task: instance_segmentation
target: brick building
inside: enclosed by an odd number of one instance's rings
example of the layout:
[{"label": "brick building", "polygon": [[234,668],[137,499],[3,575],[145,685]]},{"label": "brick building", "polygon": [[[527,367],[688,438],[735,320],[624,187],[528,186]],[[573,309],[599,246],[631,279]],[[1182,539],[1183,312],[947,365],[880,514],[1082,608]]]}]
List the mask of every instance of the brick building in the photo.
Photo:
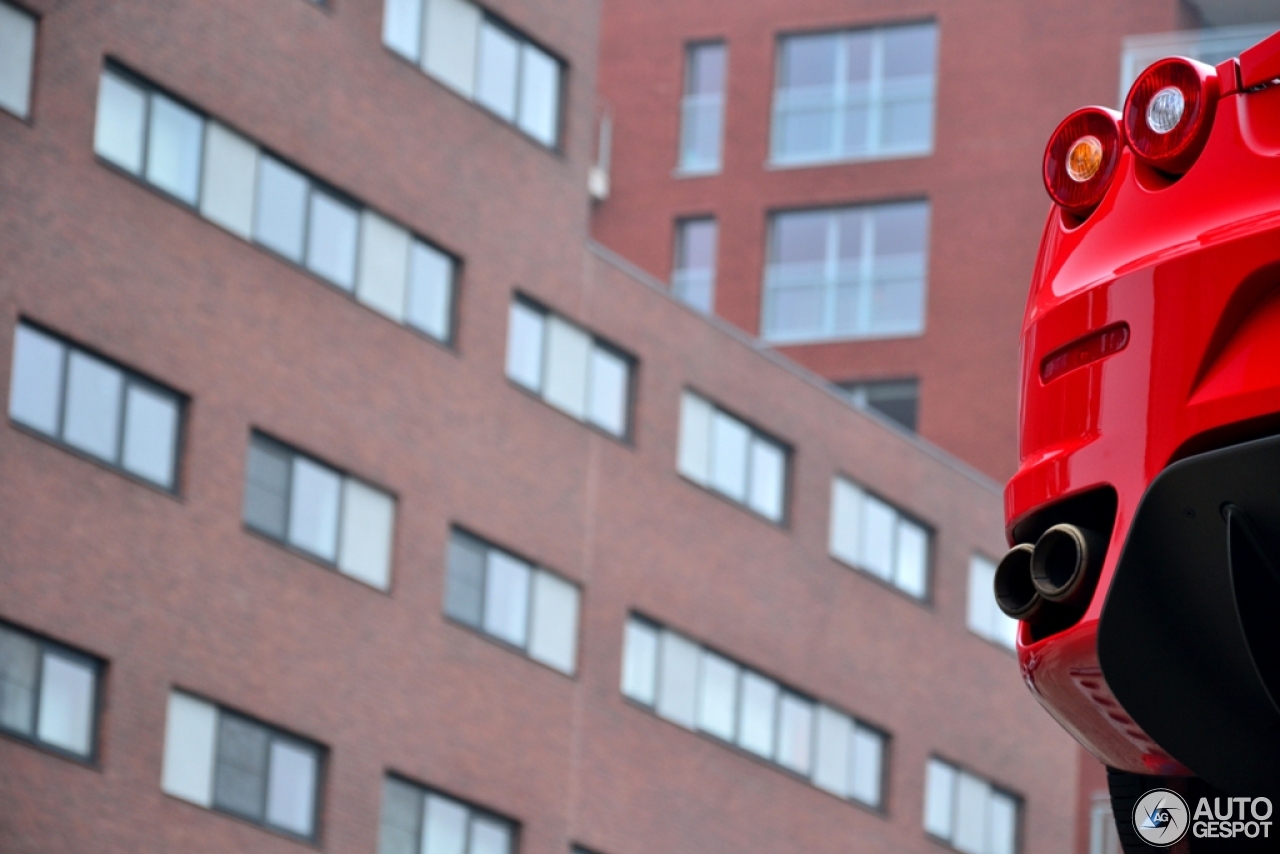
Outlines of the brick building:
[{"label": "brick building", "polygon": [[[661,283],[589,238],[589,183],[597,156],[599,5],[593,0],[385,0],[72,3],[0,0],[0,381],[7,413],[0,439],[0,851],[15,852],[321,851],[443,854],[840,851],[1056,854],[1072,847],[1077,752],[1021,686],[988,593],[992,559],[1003,550],[999,485],[943,451],[858,410],[821,380],[725,322],[682,305]],[[624,105],[614,101],[617,204],[626,200]]]},{"label": "brick building", "polygon": [[[609,180],[591,222],[596,238],[662,281],[685,303],[727,320],[835,384],[854,402],[924,436],[998,480],[1013,474],[1016,459],[1017,347],[1026,290],[1048,202],[1039,175],[1044,145],[1055,125],[1073,109],[1091,103],[1118,107],[1135,75],[1156,59],[1177,53],[1217,64],[1280,26],[1274,4],[1257,0],[1154,0],[1142,3],[914,2],[803,0],[604,5],[599,85],[607,107]],[[1105,777],[1099,764],[1081,750],[1077,838],[1080,853],[1115,854]]]}]

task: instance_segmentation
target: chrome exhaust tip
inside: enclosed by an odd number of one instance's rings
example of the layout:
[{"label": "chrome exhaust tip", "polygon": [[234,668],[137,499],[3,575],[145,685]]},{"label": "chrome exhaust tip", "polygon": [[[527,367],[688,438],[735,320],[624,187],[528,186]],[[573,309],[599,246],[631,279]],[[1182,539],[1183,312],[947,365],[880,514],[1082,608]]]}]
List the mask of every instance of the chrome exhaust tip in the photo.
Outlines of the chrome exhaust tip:
[{"label": "chrome exhaust tip", "polygon": [[1033,546],[1029,544],[1019,544],[1008,551],[997,566],[994,577],[994,591],[997,604],[1003,613],[1010,617],[1021,620],[1030,620],[1040,611],[1044,602],[1032,579]]}]

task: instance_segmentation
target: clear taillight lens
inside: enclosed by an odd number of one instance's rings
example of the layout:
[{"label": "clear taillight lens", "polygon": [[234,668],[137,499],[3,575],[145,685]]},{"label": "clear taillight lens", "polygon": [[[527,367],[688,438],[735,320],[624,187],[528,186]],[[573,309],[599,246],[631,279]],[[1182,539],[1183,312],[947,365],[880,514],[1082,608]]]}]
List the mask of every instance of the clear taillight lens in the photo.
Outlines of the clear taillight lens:
[{"label": "clear taillight lens", "polygon": [[1043,174],[1046,187],[1052,199],[1070,213],[1081,215],[1088,213],[1100,202],[1113,178],[1121,149],[1120,113],[1099,107],[1088,107],[1070,114],[1053,133],[1045,152]]},{"label": "clear taillight lens", "polygon": [[1219,84],[1215,68],[1192,60],[1176,57],[1161,60],[1148,68],[1134,83],[1126,99],[1123,116],[1126,139],[1136,155],[1149,165],[1168,173],[1181,174],[1187,171],[1198,156],[1209,136],[1219,95]]}]

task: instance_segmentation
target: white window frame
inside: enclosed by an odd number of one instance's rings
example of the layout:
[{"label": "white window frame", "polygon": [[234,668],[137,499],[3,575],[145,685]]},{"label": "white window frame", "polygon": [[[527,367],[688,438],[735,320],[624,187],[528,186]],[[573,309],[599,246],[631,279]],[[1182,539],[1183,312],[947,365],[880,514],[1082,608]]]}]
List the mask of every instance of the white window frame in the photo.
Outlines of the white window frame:
[{"label": "white window frame", "polygon": [[[772,344],[795,344],[842,340],[864,340],[918,336],[924,334],[928,305],[929,242],[932,211],[930,201],[918,199],[880,203],[858,204],[832,208],[775,211],[769,215],[768,256],[766,260],[762,294],[761,337]],[[888,274],[877,272],[881,257],[868,249],[875,246],[877,215],[894,207],[924,205],[925,226],[917,273],[915,260],[900,261]],[[790,215],[818,215],[827,215],[825,252],[820,271],[788,269],[810,265],[785,265],[776,261],[779,221]],[[774,296],[786,290],[821,287],[823,302],[820,327],[801,331],[778,331]],[[882,279],[895,280],[899,287],[919,288],[920,314],[913,321],[878,326],[872,316],[874,289]],[[863,251],[858,260],[856,276],[841,278],[839,251],[839,214],[853,211],[863,212],[861,241]],[[856,287],[858,295],[854,326],[850,329],[838,329],[836,325],[838,293],[842,287]]]},{"label": "white window frame", "polygon": [[[887,96],[884,73],[885,35],[889,31],[908,27],[933,26],[936,38],[938,27],[934,20],[881,26],[819,32],[791,33],[779,36],[771,118],[770,164],[779,167],[808,166],[837,163],[925,156],[933,153],[935,133],[938,79],[935,54],[935,72],[926,83],[915,81],[916,89],[895,97]],[[826,110],[832,114],[832,145],[828,151],[810,154],[788,154],[782,151],[782,117],[789,111],[810,109],[803,91],[784,89],[782,83],[784,54],[787,39],[817,36],[830,36],[841,40],[854,33],[871,33],[870,81],[865,99],[868,114],[867,138],[872,142],[865,153],[846,153],[843,118],[847,110],[864,99],[850,90],[847,79],[847,53],[842,43],[837,46],[833,84]],[[916,145],[880,148],[880,128],[887,104],[898,101],[927,100],[930,108],[927,139]]]}]

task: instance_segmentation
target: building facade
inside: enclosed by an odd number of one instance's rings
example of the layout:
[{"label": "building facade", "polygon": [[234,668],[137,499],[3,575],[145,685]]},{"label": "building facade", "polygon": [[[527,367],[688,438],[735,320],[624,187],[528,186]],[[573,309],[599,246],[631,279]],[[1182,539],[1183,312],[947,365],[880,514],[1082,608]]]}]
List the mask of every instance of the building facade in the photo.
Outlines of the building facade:
[{"label": "building facade", "polygon": [[[1068,5],[1018,2],[754,1],[604,5],[600,83],[611,121],[609,193],[596,204],[591,225],[597,239],[665,282],[674,295],[699,310],[722,317],[832,382],[860,406],[920,434],[999,480],[1016,468],[1017,349],[1026,291],[1048,202],[1039,177],[1044,145],[1059,120],[1086,103],[1119,107],[1134,77],[1152,61],[1176,53],[1216,65],[1280,27],[1274,4],[1252,0],[1162,0]],[[1117,852],[1103,768],[1081,751],[1076,834],[1080,854]]]},{"label": "building facade", "polygon": [[76,3],[0,0],[0,374],[7,415],[0,437],[0,848],[6,852],[294,851],[503,854],[790,851],[1051,854],[1071,850],[1077,751],[1017,681],[1007,628],[989,601],[990,562],[1003,550],[999,485],[938,448],[862,413],[820,379],[729,324],[684,305],[660,282],[589,238],[588,183],[597,156],[599,8],[595,2],[384,0]]}]

